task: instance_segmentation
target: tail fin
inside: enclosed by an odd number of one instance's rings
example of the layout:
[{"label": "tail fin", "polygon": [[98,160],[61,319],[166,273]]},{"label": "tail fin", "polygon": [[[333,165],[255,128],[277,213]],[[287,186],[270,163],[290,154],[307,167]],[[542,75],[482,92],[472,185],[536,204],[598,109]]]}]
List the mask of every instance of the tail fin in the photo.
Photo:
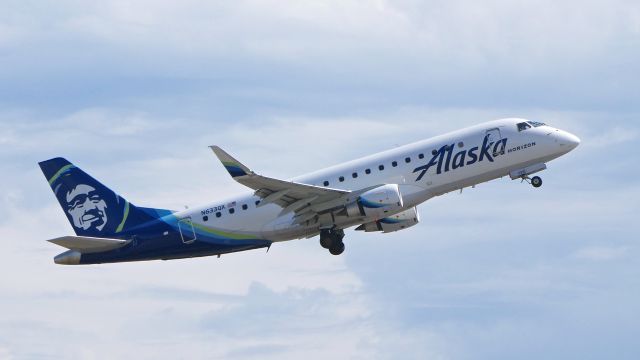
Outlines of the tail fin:
[{"label": "tail fin", "polygon": [[39,165],[75,232],[79,236],[87,236],[105,238],[117,238],[123,236],[130,229],[153,220],[170,212],[166,210],[139,208],[132,204],[68,161],[63,158],[55,158],[46,161],[40,162]]}]

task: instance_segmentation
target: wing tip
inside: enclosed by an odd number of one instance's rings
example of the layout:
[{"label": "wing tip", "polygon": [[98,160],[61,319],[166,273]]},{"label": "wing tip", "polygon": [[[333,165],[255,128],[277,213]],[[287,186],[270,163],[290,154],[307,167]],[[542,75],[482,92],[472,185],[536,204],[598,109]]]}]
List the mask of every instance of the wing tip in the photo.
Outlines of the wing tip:
[{"label": "wing tip", "polygon": [[225,151],[217,145],[210,145],[209,147],[214,153],[218,158],[225,168],[233,178],[249,175],[252,173],[248,168]]}]

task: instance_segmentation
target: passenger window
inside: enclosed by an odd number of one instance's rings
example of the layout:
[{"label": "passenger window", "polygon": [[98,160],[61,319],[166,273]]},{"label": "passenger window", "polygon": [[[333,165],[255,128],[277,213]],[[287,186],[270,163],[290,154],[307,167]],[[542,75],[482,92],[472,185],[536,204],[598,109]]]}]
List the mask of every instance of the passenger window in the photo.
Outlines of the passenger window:
[{"label": "passenger window", "polygon": [[327,186],[329,186],[329,181],[324,181],[323,185],[326,187]]},{"label": "passenger window", "polygon": [[243,210],[247,210],[248,208],[247,204],[243,204],[242,207]]},{"label": "passenger window", "polygon": [[221,216],[221,212],[216,212],[216,214],[215,214],[217,218],[220,218]]},{"label": "passenger window", "polygon": [[397,165],[397,161],[393,161],[392,164],[393,167],[396,167]]},{"label": "passenger window", "polygon": [[520,132],[532,128],[530,127],[532,126],[525,122],[521,123],[518,123],[517,125],[519,133]]},{"label": "passenger window", "polygon": [[260,202],[259,200],[257,201],[255,201],[255,205],[258,206]]},{"label": "passenger window", "polygon": [[353,172],[355,173],[352,173],[352,177],[355,178],[359,177],[358,176],[357,172]]},{"label": "passenger window", "polygon": [[422,153],[421,152],[418,156],[419,159],[423,159],[424,158],[424,154]]},{"label": "passenger window", "polygon": [[379,165],[378,167],[379,171],[383,171],[384,170],[384,166],[383,165]]},{"label": "passenger window", "polygon": [[229,211],[230,214],[234,214],[235,210],[234,208],[230,208]]},{"label": "passenger window", "polygon": [[344,177],[342,176],[340,176],[339,179],[340,182],[344,182]]},{"label": "passenger window", "polygon": [[408,163],[410,163],[411,159],[412,158],[408,157],[406,159],[405,157],[405,162]]},{"label": "passenger window", "polygon": [[204,222],[208,221],[208,216],[203,216],[202,220],[203,218],[203,221],[206,221]]},{"label": "passenger window", "polygon": [[370,174],[371,173],[371,169],[366,169],[365,172],[366,174]]}]

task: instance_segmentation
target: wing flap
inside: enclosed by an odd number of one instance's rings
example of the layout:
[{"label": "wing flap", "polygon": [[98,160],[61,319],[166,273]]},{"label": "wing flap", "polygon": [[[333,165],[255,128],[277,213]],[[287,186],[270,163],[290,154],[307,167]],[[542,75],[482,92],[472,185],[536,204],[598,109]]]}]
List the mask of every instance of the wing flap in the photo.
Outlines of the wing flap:
[{"label": "wing flap", "polygon": [[119,248],[127,244],[127,240],[118,239],[102,238],[79,236],[65,236],[52,239],[47,241],[63,247],[83,253],[91,253],[107,251]]}]

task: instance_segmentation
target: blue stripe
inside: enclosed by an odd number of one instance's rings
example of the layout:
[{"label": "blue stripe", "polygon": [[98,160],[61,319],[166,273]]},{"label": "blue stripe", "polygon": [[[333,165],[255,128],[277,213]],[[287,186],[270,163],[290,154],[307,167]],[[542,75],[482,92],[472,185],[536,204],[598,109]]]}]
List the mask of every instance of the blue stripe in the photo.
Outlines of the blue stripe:
[{"label": "blue stripe", "polygon": [[232,177],[237,177],[247,175],[247,173],[239,167],[237,166],[225,165],[225,167]]},{"label": "blue stripe", "polygon": [[368,208],[380,208],[388,205],[390,204],[380,203],[375,203],[367,200],[363,198],[360,198],[360,203],[363,207]]},{"label": "blue stripe", "polygon": [[390,218],[384,218],[380,220],[379,221],[379,222],[387,224],[394,224],[401,223],[402,221],[402,220]]}]

